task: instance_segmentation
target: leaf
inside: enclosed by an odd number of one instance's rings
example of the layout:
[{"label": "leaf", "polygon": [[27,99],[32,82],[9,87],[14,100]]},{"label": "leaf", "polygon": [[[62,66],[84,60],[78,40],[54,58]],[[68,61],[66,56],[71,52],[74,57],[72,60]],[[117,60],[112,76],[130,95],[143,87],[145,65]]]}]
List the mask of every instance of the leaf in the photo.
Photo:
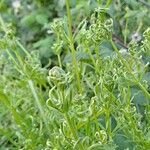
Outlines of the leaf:
[{"label": "leaf", "polygon": [[110,57],[113,56],[114,53],[111,46],[109,42],[105,41],[104,41],[100,47],[100,55],[104,58],[110,56]]},{"label": "leaf", "polygon": [[[76,54],[76,57],[77,61],[86,61],[90,59],[89,55],[87,53],[80,51],[79,50]],[[66,55],[63,62],[66,63],[71,63],[72,61],[72,54],[70,53]]]},{"label": "leaf", "polygon": [[148,72],[144,75],[143,80],[146,80],[149,86],[150,84],[150,72]]},{"label": "leaf", "polygon": [[52,50],[50,46],[52,45],[52,39],[48,37],[43,39],[42,39],[33,44],[34,45],[32,46],[40,51],[40,57],[49,58],[51,56],[52,56],[53,51]]},{"label": "leaf", "polygon": [[148,100],[144,95],[142,91],[134,87],[134,88],[131,89],[131,91],[133,99],[133,103],[137,105],[147,105],[149,101]]},{"label": "leaf", "polygon": [[132,141],[128,138],[126,137],[122,134],[116,134],[115,138],[114,136],[114,141],[117,146],[118,146],[116,150],[123,150],[129,148],[127,149],[132,149],[133,150],[134,149],[134,145],[133,141]]},{"label": "leaf", "polygon": [[130,6],[134,8],[138,6],[138,1],[134,0],[125,0],[125,4],[126,3]]},{"label": "leaf", "polygon": [[48,16],[45,14],[39,14],[37,15],[36,16],[36,22],[42,25],[46,25],[44,24],[48,23]]},{"label": "leaf", "polygon": [[21,25],[24,26],[30,27],[35,23],[36,19],[35,20],[35,15],[36,14],[32,13],[28,15],[27,15],[23,18],[21,20]]},{"label": "leaf", "polygon": [[138,14],[138,11],[133,11],[129,10],[124,17],[126,18],[133,17],[137,14]]},{"label": "leaf", "polygon": [[58,3],[57,3],[60,8],[63,9],[61,8],[65,7],[65,0],[58,0]]}]

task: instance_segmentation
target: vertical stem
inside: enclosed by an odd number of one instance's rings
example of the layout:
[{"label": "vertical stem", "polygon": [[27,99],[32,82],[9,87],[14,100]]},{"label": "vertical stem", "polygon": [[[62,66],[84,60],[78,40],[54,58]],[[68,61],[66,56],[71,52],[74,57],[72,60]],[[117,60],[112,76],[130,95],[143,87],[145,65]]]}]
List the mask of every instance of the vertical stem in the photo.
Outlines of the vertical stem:
[{"label": "vertical stem", "polygon": [[95,68],[96,73],[100,72],[99,71],[94,58],[88,46],[88,45],[85,44],[85,48],[87,51],[90,57],[90,59],[91,59],[93,64]]},{"label": "vertical stem", "polygon": [[99,50],[99,44],[98,46],[96,45],[95,44],[95,49],[96,55],[98,60],[100,61],[101,57],[100,59]]},{"label": "vertical stem", "polygon": [[111,118],[110,114],[109,107],[107,107],[106,114],[106,129],[109,136],[110,139],[111,137]]},{"label": "vertical stem", "polygon": [[126,46],[127,42],[127,35],[128,23],[128,19],[127,17],[125,26],[124,39],[124,43]]},{"label": "vertical stem", "polygon": [[73,125],[69,116],[68,113],[63,114],[65,115],[65,118],[68,124],[73,136],[75,140],[78,140],[78,136],[76,130]]},{"label": "vertical stem", "polygon": [[[66,120],[68,124],[72,134],[75,140],[78,141],[78,135],[76,129],[71,121],[70,117],[69,117],[68,113],[65,113],[64,115]],[[84,150],[83,146],[80,142],[78,148],[79,146],[79,150]]]},{"label": "vertical stem", "polygon": [[138,33],[142,27],[143,25],[143,23],[141,21],[140,23],[137,30],[135,31]]},{"label": "vertical stem", "polygon": [[58,59],[59,67],[63,68],[62,67],[61,58],[60,59],[60,54],[57,55]]},{"label": "vertical stem", "polygon": [[16,43],[26,55],[30,58],[31,58],[31,55],[29,53],[17,39],[16,42]]},{"label": "vertical stem", "polygon": [[39,100],[39,98],[37,94],[37,91],[35,89],[34,84],[32,80],[29,80],[28,83],[31,90],[31,91],[36,103],[39,110],[42,118],[45,123],[47,129],[49,132],[49,130],[46,118],[45,117],[44,111]]},{"label": "vertical stem", "polygon": [[108,8],[111,4],[112,0],[107,0],[107,2],[105,8]]},{"label": "vertical stem", "polygon": [[72,19],[70,10],[69,5],[69,0],[66,0],[66,7],[67,11],[68,21],[69,34],[70,44],[70,48],[72,53],[72,57],[73,61],[72,62],[75,68],[75,72],[77,80],[78,89],[80,92],[81,94],[82,92],[82,86],[81,85],[79,73],[78,66],[76,58],[76,54],[74,45],[74,41],[72,31]]}]

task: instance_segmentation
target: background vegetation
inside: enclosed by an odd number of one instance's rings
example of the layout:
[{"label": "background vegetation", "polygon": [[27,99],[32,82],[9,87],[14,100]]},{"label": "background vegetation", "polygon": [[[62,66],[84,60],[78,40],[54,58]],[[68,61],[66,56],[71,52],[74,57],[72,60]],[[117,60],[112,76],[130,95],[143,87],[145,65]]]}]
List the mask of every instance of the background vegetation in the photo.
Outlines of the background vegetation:
[{"label": "background vegetation", "polygon": [[50,0],[1,0],[0,3],[0,150],[33,150],[85,150],[148,150],[150,146],[150,67],[149,63],[150,59],[150,1],[136,0]]}]

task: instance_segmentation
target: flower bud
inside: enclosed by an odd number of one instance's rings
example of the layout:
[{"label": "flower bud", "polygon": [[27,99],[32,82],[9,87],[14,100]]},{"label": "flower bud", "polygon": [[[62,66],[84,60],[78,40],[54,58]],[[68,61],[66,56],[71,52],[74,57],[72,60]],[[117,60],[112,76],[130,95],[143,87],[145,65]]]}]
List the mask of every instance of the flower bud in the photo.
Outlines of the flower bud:
[{"label": "flower bud", "polygon": [[63,83],[66,81],[66,75],[65,71],[61,68],[57,66],[53,67],[49,72],[49,78],[52,82],[56,82]]}]

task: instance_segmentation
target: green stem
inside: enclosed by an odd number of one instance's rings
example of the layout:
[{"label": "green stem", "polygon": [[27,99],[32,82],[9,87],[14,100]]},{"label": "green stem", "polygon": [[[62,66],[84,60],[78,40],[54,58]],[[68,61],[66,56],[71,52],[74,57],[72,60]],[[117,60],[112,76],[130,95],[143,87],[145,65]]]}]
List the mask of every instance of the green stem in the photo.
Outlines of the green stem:
[{"label": "green stem", "polygon": [[[99,118],[100,116],[104,115],[105,111],[103,110],[99,110],[94,116],[90,117],[90,122],[95,121],[95,119]],[[84,127],[87,123],[88,122],[82,122],[84,123],[80,123],[77,125],[77,129],[80,129]]]},{"label": "green stem", "polygon": [[107,108],[106,113],[106,129],[109,136],[110,139],[111,137],[111,118],[109,108]]},{"label": "green stem", "polygon": [[127,38],[128,26],[128,19],[127,17],[125,26],[124,39],[124,43],[126,46],[127,42]]},{"label": "green stem", "polygon": [[42,106],[41,105],[40,101],[39,100],[39,96],[38,98],[37,92],[34,86],[34,84],[32,80],[29,80],[28,83],[31,90],[31,92],[35,100],[37,106],[40,112],[42,119],[45,123],[47,129],[49,132],[49,129],[46,118],[45,117],[44,111]]},{"label": "green stem", "polygon": [[69,34],[70,44],[70,48],[72,53],[72,57],[73,61],[72,60],[73,65],[75,68],[75,72],[77,80],[78,89],[80,92],[81,94],[82,92],[82,88],[80,80],[79,69],[78,71],[78,66],[76,58],[76,53],[74,45],[74,41],[72,31],[72,19],[70,10],[69,5],[69,0],[66,0],[66,7],[67,11],[68,21]]},{"label": "green stem", "polygon": [[100,72],[99,71],[98,67],[97,66],[94,58],[91,52],[91,51],[87,45],[88,44],[85,44],[85,48],[89,55],[95,68],[96,73]]},{"label": "green stem", "polygon": [[59,67],[63,68],[62,67],[61,58],[60,59],[60,54],[57,55],[58,59]]},{"label": "green stem", "polygon": [[28,52],[18,40],[16,40],[16,43],[26,55],[30,58],[31,58],[31,56]]},{"label": "green stem", "polygon": [[97,60],[100,61],[101,59],[99,53],[99,46],[96,45],[95,47],[96,57],[97,55]]},{"label": "green stem", "polygon": [[[76,129],[73,124],[68,114],[69,113],[64,113],[65,118],[68,124],[72,134],[75,140],[78,141],[78,135]],[[84,150],[83,146],[79,141],[79,146],[78,146],[80,150]]]},{"label": "green stem", "polygon": [[105,8],[107,8],[111,5],[112,1],[113,0],[107,0],[107,2]]},{"label": "green stem", "polygon": [[137,30],[136,29],[137,34],[141,29],[143,25],[143,22],[140,22],[140,23]]}]

